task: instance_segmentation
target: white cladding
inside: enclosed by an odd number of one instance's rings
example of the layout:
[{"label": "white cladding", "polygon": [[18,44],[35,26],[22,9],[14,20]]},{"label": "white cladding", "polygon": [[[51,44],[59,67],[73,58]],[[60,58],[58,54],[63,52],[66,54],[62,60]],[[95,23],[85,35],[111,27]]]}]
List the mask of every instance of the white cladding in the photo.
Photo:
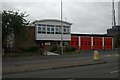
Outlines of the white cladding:
[{"label": "white cladding", "polygon": [[[35,36],[36,40],[51,40],[60,41],[61,39],[61,34],[57,34],[55,33],[56,29],[55,30],[56,26],[61,26],[61,21],[56,20],[58,21],[52,20],[47,20],[45,21],[40,21],[34,22],[35,26]],[[62,22],[63,26],[69,26],[68,29],[69,27],[69,31],[70,33],[68,34],[63,34],[63,41],[70,41],[71,39],[71,28],[71,24],[63,22],[63,24]],[[46,29],[46,33],[42,34],[43,33],[38,33],[38,26],[39,28],[38,24],[42,24],[45,25]],[[47,25],[53,25],[54,27],[54,34],[48,34],[47,31]]]},{"label": "white cladding", "polygon": [[91,37],[91,49],[93,49],[93,37]]},{"label": "white cladding", "polygon": [[103,40],[102,45],[104,50],[104,44],[105,46],[104,41],[104,37],[102,37],[102,42]]},{"label": "white cladding", "polygon": [[[51,40],[60,41],[61,39],[61,34],[37,34],[36,37],[37,35],[36,40]],[[66,41],[67,41],[71,40],[71,36],[69,35],[63,35],[63,40]]]}]

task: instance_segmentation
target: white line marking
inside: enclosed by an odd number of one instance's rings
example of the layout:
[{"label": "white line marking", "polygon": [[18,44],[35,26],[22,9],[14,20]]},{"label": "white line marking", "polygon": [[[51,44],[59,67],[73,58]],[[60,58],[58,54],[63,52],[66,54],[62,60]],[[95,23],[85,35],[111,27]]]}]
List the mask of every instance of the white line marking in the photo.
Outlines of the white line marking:
[{"label": "white line marking", "polygon": [[112,73],[116,73],[120,71],[120,70],[115,71],[110,72],[112,75]]}]

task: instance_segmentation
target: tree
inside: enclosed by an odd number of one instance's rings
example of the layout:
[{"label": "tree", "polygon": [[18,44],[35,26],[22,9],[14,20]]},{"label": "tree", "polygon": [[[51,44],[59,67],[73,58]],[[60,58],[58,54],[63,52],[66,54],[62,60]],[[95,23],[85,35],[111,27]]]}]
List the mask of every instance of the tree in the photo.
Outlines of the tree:
[{"label": "tree", "polygon": [[2,39],[3,43],[2,41],[3,45],[2,43],[4,49],[5,48],[7,47],[7,40],[15,38],[13,39],[15,40],[17,35],[21,35],[21,37],[24,36],[24,35],[26,31],[26,26],[29,22],[24,18],[28,16],[27,14],[26,16],[26,12],[13,11],[7,10],[9,11],[3,10],[2,13]]}]

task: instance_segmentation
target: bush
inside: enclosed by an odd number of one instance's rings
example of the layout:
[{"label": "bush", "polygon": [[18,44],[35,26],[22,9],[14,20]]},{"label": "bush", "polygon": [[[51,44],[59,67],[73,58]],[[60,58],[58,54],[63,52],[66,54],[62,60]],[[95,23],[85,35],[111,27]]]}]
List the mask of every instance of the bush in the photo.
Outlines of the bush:
[{"label": "bush", "polygon": [[71,51],[71,47],[67,46],[65,47],[64,47],[63,51],[66,52],[67,52]]},{"label": "bush", "polygon": [[76,48],[75,47],[71,47],[67,46],[68,47],[64,47],[64,52],[71,52],[76,50]]},{"label": "bush", "polygon": [[[39,49],[38,52],[27,52],[15,53],[7,53],[6,55],[6,53],[1,56],[3,57],[20,57],[31,56],[35,56],[42,55],[44,51],[44,49]],[[30,49],[30,51],[31,51],[31,50]],[[34,51],[34,50],[33,49],[33,51]]]},{"label": "bush", "polygon": [[50,51],[53,52],[57,51],[58,50],[58,46],[53,46]]},{"label": "bush", "polygon": [[[67,46],[63,48],[63,52],[71,52],[76,51],[76,48],[75,47],[71,47]],[[53,46],[50,51],[51,52],[61,53],[61,48],[57,46]]]},{"label": "bush", "polygon": [[76,47],[71,47],[71,51],[76,51]]}]

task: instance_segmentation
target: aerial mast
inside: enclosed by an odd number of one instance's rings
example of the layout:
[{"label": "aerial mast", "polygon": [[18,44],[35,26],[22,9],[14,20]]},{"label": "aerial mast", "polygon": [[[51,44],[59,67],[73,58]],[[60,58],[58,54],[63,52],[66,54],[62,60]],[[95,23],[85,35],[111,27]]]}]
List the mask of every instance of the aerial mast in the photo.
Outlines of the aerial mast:
[{"label": "aerial mast", "polygon": [[115,15],[114,2],[114,0],[112,0],[112,26],[116,26],[116,22]]}]

